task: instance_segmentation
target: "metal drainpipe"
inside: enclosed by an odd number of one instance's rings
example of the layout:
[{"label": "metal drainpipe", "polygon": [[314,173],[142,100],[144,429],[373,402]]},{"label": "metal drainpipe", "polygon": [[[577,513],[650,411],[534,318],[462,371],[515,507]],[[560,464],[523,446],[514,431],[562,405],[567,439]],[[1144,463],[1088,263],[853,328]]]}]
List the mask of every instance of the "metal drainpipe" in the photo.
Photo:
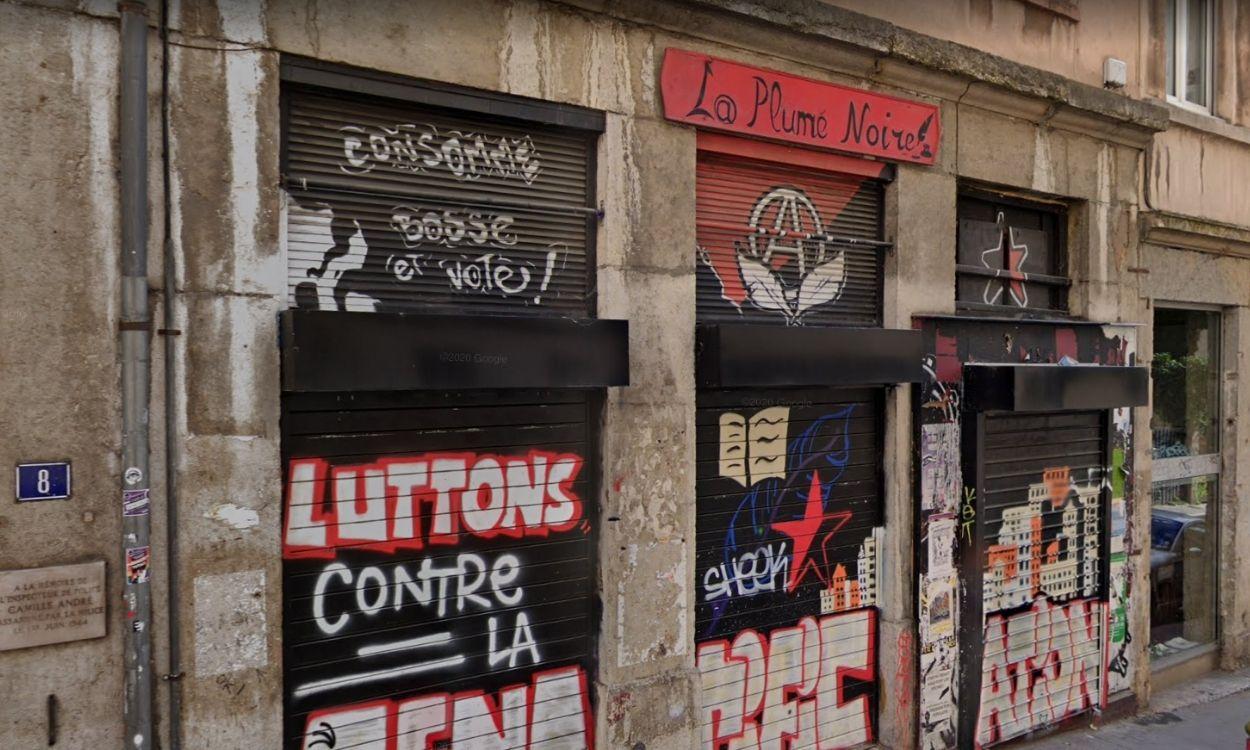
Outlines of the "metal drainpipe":
[{"label": "metal drainpipe", "polygon": [[162,49],[161,92],[161,122],[163,205],[163,325],[164,349],[165,487],[166,543],[168,591],[167,598],[168,659],[169,671],[164,677],[168,687],[169,750],[181,750],[181,677],[180,602],[178,542],[178,478],[177,473],[179,450],[175,368],[177,352],[175,336],[179,334],[174,306],[177,284],[171,216],[172,200],[170,184],[171,168],[169,108],[169,0],[161,0],[160,34]]},{"label": "metal drainpipe", "polygon": [[[151,506],[145,494],[149,486],[149,432],[151,321],[149,312],[147,266],[148,219],[147,62],[148,10],[144,2],[124,1],[118,3],[121,39],[121,84],[119,113],[121,218],[121,319],[119,325],[122,385],[122,490],[128,509]],[[125,748],[147,750],[153,746],[153,730],[150,568],[151,564],[149,510],[139,515],[123,514],[121,556],[126,614],[123,630],[125,678],[123,699]]]}]

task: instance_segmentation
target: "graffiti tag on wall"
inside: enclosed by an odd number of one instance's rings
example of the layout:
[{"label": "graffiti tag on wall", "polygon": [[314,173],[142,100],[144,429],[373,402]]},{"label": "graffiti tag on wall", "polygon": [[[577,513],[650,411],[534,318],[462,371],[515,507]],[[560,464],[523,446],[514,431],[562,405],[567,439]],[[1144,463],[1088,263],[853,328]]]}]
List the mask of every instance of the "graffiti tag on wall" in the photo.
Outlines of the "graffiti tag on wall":
[{"label": "graffiti tag on wall", "polygon": [[288,196],[286,235],[290,304],[303,309],[392,312],[475,306],[494,311],[583,310],[586,304],[589,194],[584,185],[589,162],[587,141],[581,137],[535,129],[532,133],[498,122],[361,105],[348,122],[318,95],[301,94],[292,98],[286,160]]},{"label": "graffiti tag on wall", "polygon": [[[697,662],[704,681],[705,747],[716,749],[727,743],[779,749],[795,743],[824,747],[851,746],[872,739],[876,705],[875,616],[877,559],[875,527],[880,517],[873,470],[854,450],[857,404],[820,405],[803,404],[703,410],[700,427],[700,471],[697,506],[697,585],[700,593],[696,610]],[[875,451],[869,438],[861,450]]]},{"label": "graffiti tag on wall", "polygon": [[286,560],[286,686],[289,715],[304,715],[300,748],[394,750],[448,743],[446,747],[587,748],[593,745],[584,635],[591,626],[588,607],[569,606],[586,595],[589,524],[576,486],[584,460],[573,453],[531,451],[520,456],[459,452],[423,453],[360,463],[341,463],[338,459],[296,458],[289,463],[283,553]]}]

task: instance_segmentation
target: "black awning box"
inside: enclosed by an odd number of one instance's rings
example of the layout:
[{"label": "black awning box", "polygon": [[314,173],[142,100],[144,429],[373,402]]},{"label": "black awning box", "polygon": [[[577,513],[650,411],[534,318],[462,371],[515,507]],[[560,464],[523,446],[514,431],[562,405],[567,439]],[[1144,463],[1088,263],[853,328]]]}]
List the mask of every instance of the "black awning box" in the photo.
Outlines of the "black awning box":
[{"label": "black awning box", "polygon": [[1149,387],[1149,368],[1138,366],[1062,365],[1058,364],[964,364],[965,407],[974,411],[989,411],[993,410],[1023,412],[1104,409],[1145,405],[1148,399]]},{"label": "black awning box", "polygon": [[628,322],[623,320],[575,320],[564,318],[411,314],[291,310],[281,313],[283,388],[288,391],[404,390],[450,390],[496,388],[588,388],[629,385]]},{"label": "black awning box", "polygon": [[736,323],[698,325],[696,337],[696,378],[701,387],[847,385],[873,385],[918,382],[922,379],[922,343],[919,331],[875,328],[815,327],[789,327]]}]

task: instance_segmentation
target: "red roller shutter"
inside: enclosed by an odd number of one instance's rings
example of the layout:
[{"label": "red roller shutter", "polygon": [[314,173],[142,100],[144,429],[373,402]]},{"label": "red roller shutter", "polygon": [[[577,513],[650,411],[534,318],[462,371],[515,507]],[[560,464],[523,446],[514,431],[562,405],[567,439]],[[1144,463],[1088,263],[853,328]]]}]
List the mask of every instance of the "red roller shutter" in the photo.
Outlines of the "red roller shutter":
[{"label": "red roller shutter", "polygon": [[800,325],[879,325],[881,321],[881,184],[865,177],[705,151],[699,153],[696,200],[698,263],[697,311],[699,322],[749,322]]}]

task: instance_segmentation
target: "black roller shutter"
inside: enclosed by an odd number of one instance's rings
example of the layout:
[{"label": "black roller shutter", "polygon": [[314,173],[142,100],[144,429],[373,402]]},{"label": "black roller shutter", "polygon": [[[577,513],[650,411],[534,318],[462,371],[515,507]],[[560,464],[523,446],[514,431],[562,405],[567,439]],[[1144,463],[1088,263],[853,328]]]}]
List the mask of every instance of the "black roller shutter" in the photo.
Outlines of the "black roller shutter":
[{"label": "black roller shutter", "polygon": [[[602,112],[284,59],[283,172],[288,195],[286,235],[290,307],[329,311],[288,320],[282,446],[285,473],[283,650],[286,747],[314,750],[480,747],[553,750],[593,748],[593,694],[598,612],[595,582],[598,390],[553,388],[552,362],[482,347],[482,331],[530,331],[550,351],[560,326],[521,325],[498,316],[593,317],[594,153]],[[455,369],[509,368],[505,374],[453,380],[456,391],[438,389]],[[313,353],[335,351],[343,331],[366,331],[350,348],[356,361]],[[396,331],[422,339],[387,345]],[[465,345],[447,332],[451,318]]]},{"label": "black roller shutter", "polygon": [[476,394],[424,393],[289,394],[284,403],[284,456],[287,488],[284,545],[284,641],[287,748],[394,748],[397,735],[416,748],[446,738],[461,747],[467,738],[493,736],[491,747],[587,747],[593,730],[590,701],[597,615],[594,597],[594,471],[585,464],[592,451],[590,398],[578,391],[503,391]]},{"label": "black roller shutter", "polygon": [[737,737],[744,747],[784,747],[782,736],[791,736],[794,747],[849,747],[874,739],[877,698],[876,661],[877,529],[881,524],[881,391],[877,389],[801,389],[700,391],[697,406],[696,564],[694,579],[697,595],[695,624],[697,660],[704,686],[704,747],[720,748]]},{"label": "black roller shutter", "polygon": [[288,191],[287,250],[290,305],[303,308],[393,312],[444,310],[473,305],[480,313],[539,314],[543,311],[585,317],[593,310],[587,275],[593,268],[593,133],[565,128],[542,126],[439,108],[288,85],[285,102],[284,180]]},{"label": "black roller shutter", "polygon": [[1106,673],[1103,646],[1107,614],[1104,585],[1104,471],[1107,443],[1105,411],[1021,415],[988,415],[985,419],[982,495],[975,506],[982,537],[982,600],[985,615],[978,742],[983,746],[1006,740],[1101,705],[1106,691]]}]

